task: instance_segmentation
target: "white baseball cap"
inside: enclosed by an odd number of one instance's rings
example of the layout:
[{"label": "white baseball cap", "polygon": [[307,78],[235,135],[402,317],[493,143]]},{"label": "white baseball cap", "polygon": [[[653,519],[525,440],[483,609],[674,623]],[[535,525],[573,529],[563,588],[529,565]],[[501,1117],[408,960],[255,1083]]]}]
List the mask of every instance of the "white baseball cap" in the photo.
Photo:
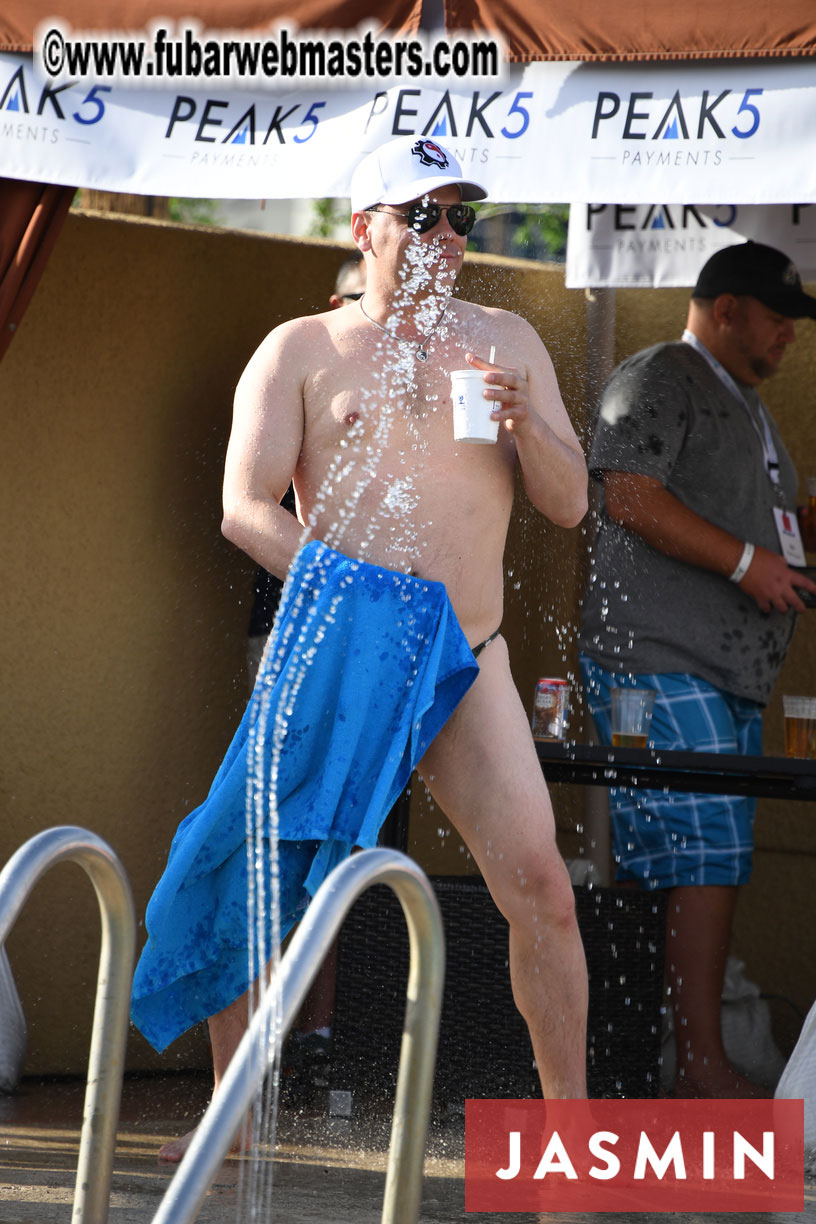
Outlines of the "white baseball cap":
[{"label": "white baseball cap", "polygon": [[449,185],[460,186],[463,201],[483,200],[488,193],[481,184],[465,178],[460,165],[456,158],[439,144],[429,139],[406,136],[391,140],[365,156],[357,166],[352,176],[350,191],[352,213],[361,212],[377,204],[396,205],[419,198],[427,193]]}]

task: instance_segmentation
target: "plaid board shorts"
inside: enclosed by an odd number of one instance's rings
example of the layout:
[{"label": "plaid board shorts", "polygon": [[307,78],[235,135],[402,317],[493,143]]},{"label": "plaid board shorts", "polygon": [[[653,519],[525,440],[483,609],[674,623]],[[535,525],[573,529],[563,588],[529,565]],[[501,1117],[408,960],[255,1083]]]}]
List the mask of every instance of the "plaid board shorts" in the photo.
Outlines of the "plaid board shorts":
[{"label": "plaid board shorts", "polygon": [[[635,880],[644,888],[669,888],[681,885],[737,885],[747,882],[751,873],[755,800],[749,797],[700,794],[610,787],[610,817],[618,881]],[[698,677],[684,673],[638,674],[611,673],[583,654],[579,657],[585,695],[601,744],[611,744],[610,691],[613,687],[651,688],[657,692],[649,742],[658,748],[715,753],[762,754],[762,707],[756,702],[724,692]]]}]

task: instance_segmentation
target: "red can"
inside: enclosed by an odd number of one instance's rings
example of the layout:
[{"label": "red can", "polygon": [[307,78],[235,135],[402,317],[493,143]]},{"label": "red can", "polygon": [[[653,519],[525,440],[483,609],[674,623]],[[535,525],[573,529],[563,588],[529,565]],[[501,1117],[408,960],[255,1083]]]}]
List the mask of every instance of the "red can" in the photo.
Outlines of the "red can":
[{"label": "red can", "polygon": [[533,738],[537,740],[563,740],[566,731],[569,703],[570,684],[566,679],[546,677],[538,680],[535,691],[532,724]]}]

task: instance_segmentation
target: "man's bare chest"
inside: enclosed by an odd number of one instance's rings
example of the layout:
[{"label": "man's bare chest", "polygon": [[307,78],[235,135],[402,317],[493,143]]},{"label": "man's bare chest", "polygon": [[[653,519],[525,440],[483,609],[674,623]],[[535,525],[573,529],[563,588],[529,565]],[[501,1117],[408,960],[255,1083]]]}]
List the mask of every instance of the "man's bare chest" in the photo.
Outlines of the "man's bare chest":
[{"label": "man's bare chest", "polygon": [[397,351],[381,351],[370,354],[366,360],[352,359],[335,362],[333,368],[307,385],[304,394],[304,413],[307,427],[342,437],[350,429],[356,437],[376,431],[381,434],[386,424],[398,433],[426,432],[452,428],[450,370],[466,366],[464,352],[447,348],[443,354],[430,355],[427,361],[417,360],[413,347],[401,346]]}]

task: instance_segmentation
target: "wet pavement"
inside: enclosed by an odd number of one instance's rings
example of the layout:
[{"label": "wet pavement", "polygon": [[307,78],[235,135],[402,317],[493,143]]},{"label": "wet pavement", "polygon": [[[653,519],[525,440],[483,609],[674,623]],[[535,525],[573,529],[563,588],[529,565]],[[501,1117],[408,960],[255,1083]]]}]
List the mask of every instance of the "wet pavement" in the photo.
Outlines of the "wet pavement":
[{"label": "wet pavement", "polygon": [[[356,1101],[351,1119],[302,1114],[283,1107],[279,1116],[274,1157],[265,1158],[274,1182],[272,1209],[256,1217],[293,1224],[376,1224],[380,1221],[391,1116],[381,1103]],[[24,1082],[14,1097],[0,1097],[0,1224],[67,1224],[71,1219],[84,1087],[79,1081]],[[109,1224],[149,1224],[176,1169],[156,1160],[160,1143],[189,1129],[206,1107],[210,1085],[206,1076],[175,1075],[132,1079],[125,1081],[110,1201]],[[598,1213],[586,1214],[464,1213],[464,1126],[463,1117],[434,1114],[429,1136],[421,1224],[462,1221],[484,1224],[523,1224],[538,1220],[559,1224],[603,1224],[607,1221],[641,1224],[709,1224],[714,1215]],[[236,1156],[227,1158],[197,1217],[201,1224],[230,1224],[249,1217],[241,1214],[241,1201],[250,1162]],[[816,1183],[807,1182],[804,1213],[728,1213],[727,1224],[816,1224]]]}]

